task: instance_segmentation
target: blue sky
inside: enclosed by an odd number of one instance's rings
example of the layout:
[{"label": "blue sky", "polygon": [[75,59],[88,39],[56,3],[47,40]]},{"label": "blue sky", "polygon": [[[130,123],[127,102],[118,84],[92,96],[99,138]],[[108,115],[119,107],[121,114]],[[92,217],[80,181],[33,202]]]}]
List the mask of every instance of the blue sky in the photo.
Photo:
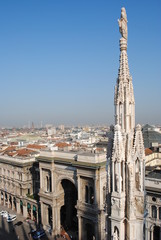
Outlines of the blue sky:
[{"label": "blue sky", "polygon": [[84,124],[110,124],[114,122],[114,88],[117,76],[119,64],[119,44],[120,34],[117,19],[120,17],[121,7],[125,6],[127,12],[129,33],[128,38],[128,53],[130,72],[133,78],[134,89],[136,105],[136,122],[142,123],[161,124],[161,10],[161,0],[150,1],[140,0],[133,1],[81,0],[82,1],[68,0],[30,0],[26,1],[16,0],[1,0],[0,5],[0,78],[1,83],[0,106],[1,111],[0,126],[21,126],[26,125],[30,121],[36,124],[45,123],[72,125]]}]

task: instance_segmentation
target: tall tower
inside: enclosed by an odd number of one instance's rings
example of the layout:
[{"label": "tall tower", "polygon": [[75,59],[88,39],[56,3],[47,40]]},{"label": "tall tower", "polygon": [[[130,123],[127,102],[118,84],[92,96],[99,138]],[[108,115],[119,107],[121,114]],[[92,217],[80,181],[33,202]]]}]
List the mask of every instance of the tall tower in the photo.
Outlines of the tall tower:
[{"label": "tall tower", "polygon": [[110,226],[110,239],[119,240],[143,240],[143,226],[144,204],[144,147],[142,134],[140,125],[135,126],[135,103],[133,90],[132,77],[130,76],[128,63],[127,50],[127,37],[128,33],[127,28],[127,17],[125,8],[121,8],[121,18],[118,20],[119,24],[119,29],[121,34],[120,45],[120,63],[117,81],[115,89],[114,106],[115,104],[115,125],[111,148],[111,158],[108,159],[107,169],[108,177],[107,191],[107,196],[110,196],[111,205],[110,211],[107,211],[108,215],[108,226]]}]

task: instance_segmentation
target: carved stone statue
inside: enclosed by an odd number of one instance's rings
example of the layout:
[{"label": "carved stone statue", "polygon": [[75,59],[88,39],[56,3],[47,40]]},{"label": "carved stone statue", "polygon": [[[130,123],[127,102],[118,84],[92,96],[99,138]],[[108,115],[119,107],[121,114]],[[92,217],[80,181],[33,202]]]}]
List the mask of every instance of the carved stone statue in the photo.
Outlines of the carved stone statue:
[{"label": "carved stone statue", "polygon": [[119,192],[119,177],[117,173],[116,176],[116,191]]},{"label": "carved stone statue", "polygon": [[121,10],[121,17],[122,18],[118,19],[119,26],[119,30],[123,38],[127,40],[128,31],[127,30],[127,17],[125,8],[123,7]]}]

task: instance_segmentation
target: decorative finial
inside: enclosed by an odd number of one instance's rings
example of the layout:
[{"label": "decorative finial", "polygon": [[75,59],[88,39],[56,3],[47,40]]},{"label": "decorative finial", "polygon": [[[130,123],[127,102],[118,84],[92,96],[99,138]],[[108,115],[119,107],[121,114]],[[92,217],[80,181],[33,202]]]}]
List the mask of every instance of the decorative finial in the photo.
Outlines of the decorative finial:
[{"label": "decorative finial", "polygon": [[127,17],[125,8],[123,8],[125,7],[121,8],[121,17],[122,18],[118,19],[119,26],[119,30],[122,36],[122,38],[126,39],[127,40],[128,31],[127,30]]}]

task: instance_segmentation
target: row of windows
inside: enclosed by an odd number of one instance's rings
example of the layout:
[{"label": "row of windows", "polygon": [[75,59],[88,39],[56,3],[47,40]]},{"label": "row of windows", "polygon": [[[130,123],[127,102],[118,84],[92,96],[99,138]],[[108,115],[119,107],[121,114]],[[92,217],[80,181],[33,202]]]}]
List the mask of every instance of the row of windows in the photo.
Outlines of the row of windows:
[{"label": "row of windows", "polygon": [[[0,173],[4,175],[5,176],[7,176],[13,178],[15,177],[15,172],[12,170],[7,170],[3,168],[1,168],[0,171]],[[22,180],[22,173],[18,173],[18,179],[21,180]],[[27,179],[29,179],[29,175],[27,173]]]},{"label": "row of windows", "polygon": [[[151,214],[152,218],[157,218],[157,207],[153,205],[151,208]],[[161,207],[159,207],[159,218],[161,221]]]}]

